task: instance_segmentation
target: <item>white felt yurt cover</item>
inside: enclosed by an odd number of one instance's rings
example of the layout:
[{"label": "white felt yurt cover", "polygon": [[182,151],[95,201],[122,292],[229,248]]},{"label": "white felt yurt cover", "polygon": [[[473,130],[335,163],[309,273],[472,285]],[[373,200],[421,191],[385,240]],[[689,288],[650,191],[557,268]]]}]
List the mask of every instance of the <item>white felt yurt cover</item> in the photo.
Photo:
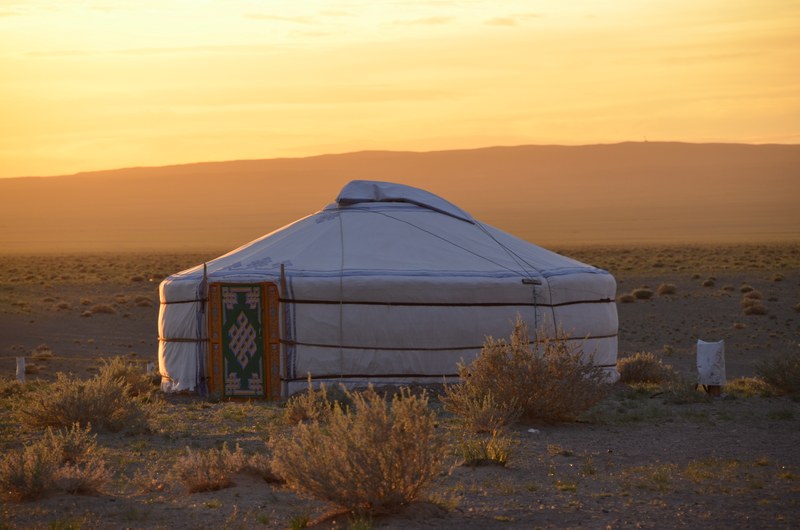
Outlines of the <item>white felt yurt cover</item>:
[{"label": "white felt yurt cover", "polygon": [[280,287],[280,366],[283,397],[305,387],[308,372],[315,381],[366,383],[442,382],[444,377],[456,377],[458,360],[471,361],[479,352],[487,336],[508,337],[518,314],[535,330],[552,335],[558,328],[583,345],[584,353],[608,371],[610,381],[616,380],[617,335],[618,327],[614,278],[607,272],[544,249],[477,221],[462,209],[431,193],[404,185],[369,181],[353,181],[344,187],[336,201],[325,208],[205,264],[196,267],[167,277],[160,285],[159,360],[163,391],[202,390],[207,372],[208,339],[206,313],[207,285],[213,282],[273,282]]}]

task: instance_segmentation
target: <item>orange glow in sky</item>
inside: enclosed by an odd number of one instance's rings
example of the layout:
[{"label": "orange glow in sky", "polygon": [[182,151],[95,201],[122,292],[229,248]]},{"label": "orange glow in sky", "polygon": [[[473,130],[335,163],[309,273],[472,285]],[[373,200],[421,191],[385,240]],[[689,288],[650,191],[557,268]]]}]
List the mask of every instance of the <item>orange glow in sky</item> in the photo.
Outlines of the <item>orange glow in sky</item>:
[{"label": "orange glow in sky", "polygon": [[114,1],[0,0],[0,177],[59,174],[85,170],[207,161],[301,156],[368,149],[429,150],[524,144],[587,144],[649,139],[700,142],[799,143],[800,135],[800,3],[795,0],[712,0],[428,1],[126,0]]}]

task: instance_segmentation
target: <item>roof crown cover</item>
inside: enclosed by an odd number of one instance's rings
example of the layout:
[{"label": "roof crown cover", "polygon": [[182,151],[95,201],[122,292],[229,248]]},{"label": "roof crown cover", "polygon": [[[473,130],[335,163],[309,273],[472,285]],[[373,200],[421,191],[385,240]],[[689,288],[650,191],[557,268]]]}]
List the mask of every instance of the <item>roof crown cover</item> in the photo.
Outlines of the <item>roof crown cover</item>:
[{"label": "roof crown cover", "polygon": [[379,181],[353,180],[344,186],[336,200],[337,204],[341,207],[364,202],[402,202],[409,203],[436,211],[456,218],[474,224],[475,222],[471,215],[448,201],[430,192],[407,185]]}]

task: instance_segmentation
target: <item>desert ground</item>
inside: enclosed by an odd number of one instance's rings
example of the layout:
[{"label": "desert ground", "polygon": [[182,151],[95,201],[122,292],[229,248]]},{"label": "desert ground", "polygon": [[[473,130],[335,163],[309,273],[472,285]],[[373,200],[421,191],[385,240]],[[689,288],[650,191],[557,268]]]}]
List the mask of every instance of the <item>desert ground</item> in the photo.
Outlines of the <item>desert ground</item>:
[{"label": "desert ground", "polygon": [[[97,441],[115,473],[99,495],[76,495],[54,492],[43,499],[21,503],[2,501],[0,528],[273,528],[300,527],[306,520],[320,527],[433,528],[456,525],[463,528],[670,527],[733,528],[800,528],[800,403],[788,397],[747,397],[728,390],[722,397],[677,404],[663,395],[617,384],[611,395],[572,424],[518,425],[512,429],[516,440],[506,466],[466,467],[448,453],[446,468],[420,499],[400,513],[353,523],[325,502],[301,497],[282,486],[245,474],[235,476],[233,487],[191,495],[170,474],[171,465],[187,449],[240,445],[247,452],[265,451],[265,442],[281,422],[281,403],[210,402],[195,396],[164,396],[151,434],[98,433]],[[690,380],[695,377],[696,340],[725,340],[727,380],[755,376],[758,361],[800,349],[800,244],[792,244],[553,248],[558,251],[610,271],[618,279],[618,298],[644,287],[654,292],[650,298],[618,303],[620,357],[649,350]],[[158,283],[163,277],[217,256],[221,251],[189,254],[142,254],[0,255],[0,376],[7,381],[14,379],[16,357],[26,357],[28,381],[52,381],[58,371],[89,377],[97,372],[103,358],[120,356],[143,367],[157,359]],[[42,435],[14,420],[14,398],[0,395],[0,446],[5,453]],[[765,314],[745,315],[741,305],[743,285],[760,292]],[[434,397],[432,401],[444,430],[452,420]],[[661,285],[674,285],[674,294],[657,294]]]}]

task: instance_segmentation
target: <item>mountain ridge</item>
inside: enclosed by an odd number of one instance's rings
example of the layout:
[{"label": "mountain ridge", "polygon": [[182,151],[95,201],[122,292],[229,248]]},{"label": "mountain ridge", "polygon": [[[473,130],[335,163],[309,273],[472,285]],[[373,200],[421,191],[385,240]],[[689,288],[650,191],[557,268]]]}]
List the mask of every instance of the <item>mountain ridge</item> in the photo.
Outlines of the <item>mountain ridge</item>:
[{"label": "mountain ridge", "polygon": [[387,180],[424,188],[463,208],[478,219],[540,245],[598,243],[800,241],[800,213],[795,204],[800,196],[800,145],[661,142],[628,142],[577,146],[522,145],[422,152],[374,150],[306,157],[219,161],[94,171],[46,177],[17,177],[0,179],[0,247],[4,253],[115,250],[181,250],[233,248],[332,203],[345,182],[356,179]]}]

